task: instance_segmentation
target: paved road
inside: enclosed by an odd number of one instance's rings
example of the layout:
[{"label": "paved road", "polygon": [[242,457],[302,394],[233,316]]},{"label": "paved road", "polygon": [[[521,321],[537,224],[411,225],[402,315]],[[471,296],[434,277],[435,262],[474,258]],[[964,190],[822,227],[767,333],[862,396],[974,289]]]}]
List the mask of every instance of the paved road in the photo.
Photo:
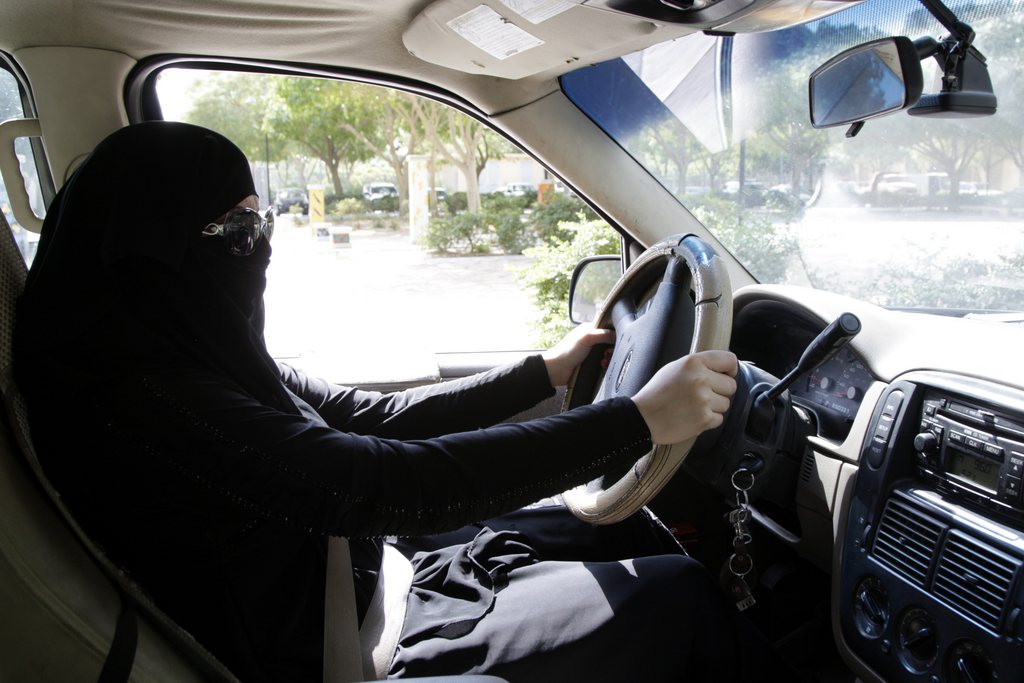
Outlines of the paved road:
[{"label": "paved road", "polygon": [[526,292],[518,283],[513,269],[526,265],[527,257],[498,255],[438,257],[425,252],[404,233],[389,231],[353,231],[349,248],[335,249],[329,241],[312,237],[309,227],[295,227],[284,215],[274,235],[272,263],[268,274],[266,342],[274,356],[298,359],[301,366],[347,381],[422,376],[436,370],[433,353],[445,351],[531,349],[534,335],[528,324],[535,314]]}]

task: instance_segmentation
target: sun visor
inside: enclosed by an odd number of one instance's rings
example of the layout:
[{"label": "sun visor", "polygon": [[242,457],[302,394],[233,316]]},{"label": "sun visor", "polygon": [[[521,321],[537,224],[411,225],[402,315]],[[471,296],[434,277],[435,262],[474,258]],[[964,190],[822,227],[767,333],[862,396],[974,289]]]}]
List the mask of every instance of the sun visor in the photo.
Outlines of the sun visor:
[{"label": "sun visor", "polygon": [[648,19],[626,15],[584,5],[584,0],[438,0],[427,7],[413,20],[403,35],[403,42],[411,54],[424,61],[468,73],[518,79],[546,72],[561,73],[593,62],[611,58],[690,31],[672,27]]},{"label": "sun visor", "polygon": [[771,31],[809,22],[827,15],[853,7],[865,0],[585,0],[589,5],[665,23],[681,24],[705,30],[728,33],[745,33]]}]

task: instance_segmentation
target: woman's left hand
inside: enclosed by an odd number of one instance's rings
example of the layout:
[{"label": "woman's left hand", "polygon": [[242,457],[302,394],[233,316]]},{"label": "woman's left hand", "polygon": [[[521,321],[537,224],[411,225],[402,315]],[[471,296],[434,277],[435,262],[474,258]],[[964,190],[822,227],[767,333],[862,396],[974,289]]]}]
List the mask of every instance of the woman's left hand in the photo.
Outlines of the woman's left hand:
[{"label": "woman's left hand", "polygon": [[592,347],[598,344],[613,344],[615,339],[614,330],[596,329],[586,323],[575,328],[553,347],[542,354],[552,387],[562,386],[567,384],[576,368],[588,355]]}]

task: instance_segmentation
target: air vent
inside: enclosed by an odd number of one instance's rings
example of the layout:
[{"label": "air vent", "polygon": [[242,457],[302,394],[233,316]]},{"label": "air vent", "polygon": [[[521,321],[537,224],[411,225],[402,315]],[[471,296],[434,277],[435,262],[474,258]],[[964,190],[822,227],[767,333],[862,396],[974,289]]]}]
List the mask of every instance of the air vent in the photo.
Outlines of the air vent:
[{"label": "air vent", "polygon": [[888,501],[875,538],[872,553],[877,559],[899,574],[921,587],[925,586],[930,566],[945,526],[925,513],[922,509],[902,498],[894,497]]},{"label": "air vent", "polygon": [[810,483],[816,472],[816,466],[815,457],[811,449],[806,449],[801,465],[800,478],[803,483]]},{"label": "air vent", "polygon": [[1007,555],[960,532],[954,531],[949,534],[940,555],[936,571],[933,593],[982,625],[998,633],[1002,615],[1010,593],[1015,575],[1021,565],[1021,560]]}]

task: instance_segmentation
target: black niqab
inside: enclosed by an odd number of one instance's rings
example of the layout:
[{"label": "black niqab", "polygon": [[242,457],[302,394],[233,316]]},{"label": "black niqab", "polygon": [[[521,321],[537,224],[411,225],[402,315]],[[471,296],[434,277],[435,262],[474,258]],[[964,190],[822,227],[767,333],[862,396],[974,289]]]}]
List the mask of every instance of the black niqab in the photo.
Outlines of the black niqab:
[{"label": "black niqab", "polygon": [[164,367],[184,358],[222,373],[264,402],[286,412],[296,411],[263,344],[263,294],[271,250],[265,239],[248,258],[231,255],[219,237],[202,237],[201,230],[255,191],[247,159],[238,147],[215,132],[184,123],[150,122],[122,128],[103,141],[75,172],[55,200],[44,223],[39,249],[20,303],[15,338],[15,354],[20,357],[77,359],[72,369],[85,380],[90,374],[110,377],[154,364]]}]

